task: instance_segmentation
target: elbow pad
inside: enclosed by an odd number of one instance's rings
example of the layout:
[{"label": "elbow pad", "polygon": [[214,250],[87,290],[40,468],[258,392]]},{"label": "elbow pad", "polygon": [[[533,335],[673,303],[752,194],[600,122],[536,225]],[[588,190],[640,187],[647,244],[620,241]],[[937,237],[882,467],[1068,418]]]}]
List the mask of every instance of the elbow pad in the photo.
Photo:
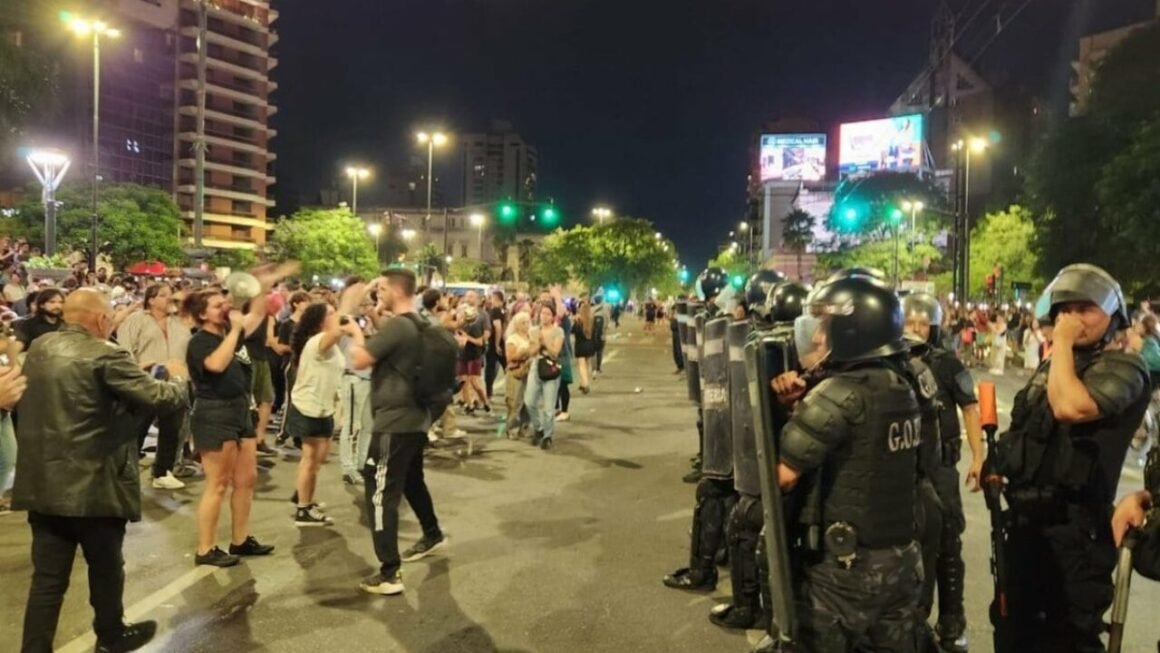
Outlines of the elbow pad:
[{"label": "elbow pad", "polygon": [[848,379],[837,377],[826,380],[807,395],[783,431],[781,435],[779,456],[788,465],[799,472],[804,473],[820,467],[827,455],[838,447],[847,438],[853,424],[860,423],[864,417],[864,404],[858,387]]}]

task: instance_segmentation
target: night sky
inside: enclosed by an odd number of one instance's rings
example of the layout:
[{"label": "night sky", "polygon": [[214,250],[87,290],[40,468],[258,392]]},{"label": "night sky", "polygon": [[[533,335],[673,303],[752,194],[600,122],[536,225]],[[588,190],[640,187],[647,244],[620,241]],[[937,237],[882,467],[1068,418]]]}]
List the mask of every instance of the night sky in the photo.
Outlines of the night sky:
[{"label": "night sky", "polygon": [[[929,24],[937,3],[933,0],[832,1],[742,0],[290,0],[273,3],[280,10],[275,124],[280,213],[335,182],[344,162],[356,160],[380,168],[416,153],[414,130],[436,124],[454,133],[483,130],[493,118],[509,119],[520,134],[540,149],[539,195],[554,197],[571,222],[585,219],[594,204],[608,204],[621,214],[648,218],[677,243],[683,263],[699,269],[743,213],[750,142],[763,123],[781,116],[831,121],[880,116],[920,70],[928,53]],[[1098,0],[1070,0],[1034,0],[993,43],[979,64],[990,74],[1017,78],[1044,94],[1066,99],[1067,70],[1077,34],[1148,16],[1153,0]],[[458,201],[460,156],[455,147],[436,157],[437,175],[447,181],[450,202]],[[963,44],[976,47],[993,33],[991,16]],[[1024,0],[990,0],[984,17],[1003,7],[1007,16]],[[360,205],[376,202],[373,179],[360,193]],[[979,7],[985,0],[957,0],[951,7]]]}]

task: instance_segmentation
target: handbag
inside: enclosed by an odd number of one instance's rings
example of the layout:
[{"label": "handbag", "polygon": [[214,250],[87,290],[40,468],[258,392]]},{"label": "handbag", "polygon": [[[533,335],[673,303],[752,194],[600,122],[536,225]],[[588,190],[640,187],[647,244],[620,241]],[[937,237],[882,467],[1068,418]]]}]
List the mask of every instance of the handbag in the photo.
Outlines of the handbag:
[{"label": "handbag", "polygon": [[555,380],[560,377],[562,370],[561,366],[558,360],[549,356],[546,352],[542,351],[537,360],[537,373],[540,380],[545,382]]}]

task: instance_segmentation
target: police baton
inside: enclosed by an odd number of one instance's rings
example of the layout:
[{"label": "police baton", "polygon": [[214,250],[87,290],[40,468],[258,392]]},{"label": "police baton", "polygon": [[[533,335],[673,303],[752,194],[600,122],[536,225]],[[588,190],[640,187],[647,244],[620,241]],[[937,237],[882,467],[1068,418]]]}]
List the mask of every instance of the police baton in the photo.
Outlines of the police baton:
[{"label": "police baton", "polygon": [[1132,562],[1133,550],[1140,538],[1140,530],[1131,527],[1126,534],[1118,555],[1118,560],[1114,576],[1114,595],[1110,617],[1108,653],[1120,653],[1123,641],[1124,625],[1126,621],[1132,573]]},{"label": "police baton", "polygon": [[1007,590],[1007,572],[1005,564],[1004,546],[1006,526],[1001,503],[1001,499],[1004,481],[995,469],[994,456],[996,449],[996,433],[998,429],[995,385],[991,382],[980,382],[978,390],[979,405],[982,427],[986,436],[987,454],[982,471],[982,481],[985,503],[990,514],[991,528],[991,570],[994,581],[994,603],[992,611],[997,626],[1008,619]]}]

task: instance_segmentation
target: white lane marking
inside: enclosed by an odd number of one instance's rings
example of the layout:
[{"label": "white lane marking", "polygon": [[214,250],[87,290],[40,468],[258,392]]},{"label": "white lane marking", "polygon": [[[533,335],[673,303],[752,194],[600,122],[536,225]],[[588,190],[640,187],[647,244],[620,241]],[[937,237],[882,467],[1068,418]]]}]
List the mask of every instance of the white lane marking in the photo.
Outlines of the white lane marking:
[{"label": "white lane marking", "polygon": [[[142,599],[125,610],[124,618],[126,622],[131,623],[136,622],[147,616],[163,604],[203,579],[213,574],[219,568],[205,565],[194,568],[163,587]],[[97,643],[96,634],[90,631],[74,639],[63,646],[56,649],[56,653],[86,653],[93,650]]]}]

